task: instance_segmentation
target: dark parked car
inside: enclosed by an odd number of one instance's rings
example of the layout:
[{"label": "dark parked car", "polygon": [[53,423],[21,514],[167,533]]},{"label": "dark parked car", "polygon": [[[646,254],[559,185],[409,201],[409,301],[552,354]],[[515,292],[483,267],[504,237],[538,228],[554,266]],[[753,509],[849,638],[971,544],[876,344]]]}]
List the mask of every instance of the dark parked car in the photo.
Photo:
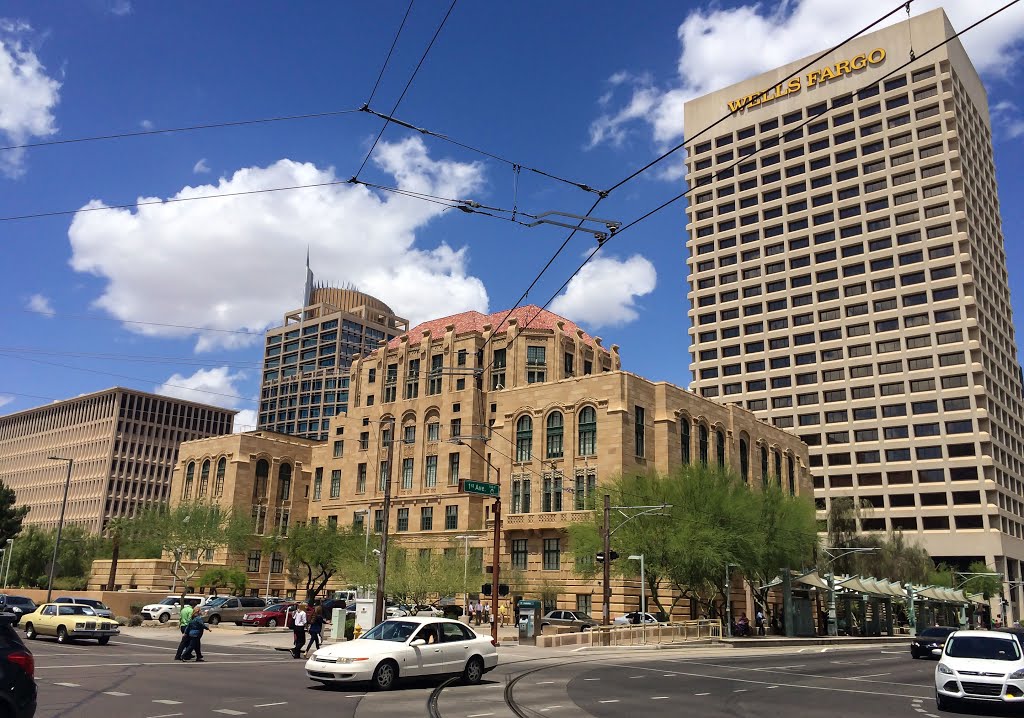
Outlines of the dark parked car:
[{"label": "dark parked car", "polygon": [[925,629],[918,634],[911,643],[911,652],[912,658],[916,659],[924,657],[933,658],[931,657],[939,658],[931,653],[933,650],[942,649],[948,636],[959,629],[955,627],[941,626],[937,626]]},{"label": "dark parked car", "polygon": [[17,625],[20,621],[21,617],[35,611],[37,606],[32,599],[22,596],[0,594],[0,612],[10,613],[15,616],[14,624]]},{"label": "dark parked car", "polygon": [[14,613],[0,613],[0,715],[16,718],[32,718],[36,711],[36,687],[34,677],[35,664],[33,656],[14,629]]}]

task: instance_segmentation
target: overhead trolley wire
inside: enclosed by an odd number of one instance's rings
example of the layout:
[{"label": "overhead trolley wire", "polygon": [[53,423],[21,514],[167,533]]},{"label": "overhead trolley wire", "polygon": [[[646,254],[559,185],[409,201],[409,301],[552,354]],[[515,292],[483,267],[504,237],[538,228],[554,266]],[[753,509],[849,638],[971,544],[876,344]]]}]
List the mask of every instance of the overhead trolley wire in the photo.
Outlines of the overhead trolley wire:
[{"label": "overhead trolley wire", "polygon": [[415,0],[410,1],[382,66],[366,104],[372,102],[378,88],[385,72],[410,13]]}]

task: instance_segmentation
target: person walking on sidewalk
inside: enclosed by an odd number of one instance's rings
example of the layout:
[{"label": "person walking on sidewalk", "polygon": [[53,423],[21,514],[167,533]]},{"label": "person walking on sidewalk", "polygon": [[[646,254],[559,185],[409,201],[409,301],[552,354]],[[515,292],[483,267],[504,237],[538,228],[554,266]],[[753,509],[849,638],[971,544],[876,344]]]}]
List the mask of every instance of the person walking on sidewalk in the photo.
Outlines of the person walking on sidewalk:
[{"label": "person walking on sidewalk", "polygon": [[305,611],[305,604],[299,603],[293,615],[293,635],[294,639],[292,653],[294,659],[300,658],[305,640],[305,634],[308,621],[307,615]]},{"label": "person walking on sidewalk", "polygon": [[181,660],[184,651],[188,648],[190,641],[187,628],[189,623],[193,617],[194,609],[190,604],[186,604],[181,609],[179,617],[179,627],[181,634],[181,638],[175,654],[175,660]]},{"label": "person walking on sidewalk", "polygon": [[321,640],[325,619],[322,604],[318,604],[313,610],[313,614],[308,623],[309,638],[305,648],[305,655],[308,655],[315,642],[316,649],[321,648]]},{"label": "person walking on sidewalk", "polygon": [[197,662],[204,662],[201,647],[201,641],[205,631],[212,630],[205,622],[201,616],[194,616],[187,627],[187,634],[190,640],[188,647],[182,655],[180,660],[185,661],[190,661],[194,652]]}]

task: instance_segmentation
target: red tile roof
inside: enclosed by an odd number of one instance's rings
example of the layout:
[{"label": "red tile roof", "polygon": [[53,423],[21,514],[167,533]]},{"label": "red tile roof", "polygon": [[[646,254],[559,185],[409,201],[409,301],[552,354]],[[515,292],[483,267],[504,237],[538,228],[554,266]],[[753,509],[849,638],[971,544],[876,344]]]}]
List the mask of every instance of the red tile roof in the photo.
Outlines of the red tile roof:
[{"label": "red tile roof", "polygon": [[[503,334],[507,332],[509,319],[514,319],[520,328],[556,330],[558,321],[563,323],[563,332],[572,337],[580,327],[570,320],[534,305],[526,305],[515,309],[510,313],[506,310],[488,314],[471,311],[427,321],[412,328],[407,334],[410,346],[418,345],[422,341],[424,332],[429,331],[433,338],[444,337],[446,326],[453,325],[456,336],[474,332],[484,332],[484,325],[491,324],[493,334]],[[583,331],[582,341],[589,345],[596,347],[592,336]],[[389,348],[397,348],[400,344],[401,334],[389,343]]]}]

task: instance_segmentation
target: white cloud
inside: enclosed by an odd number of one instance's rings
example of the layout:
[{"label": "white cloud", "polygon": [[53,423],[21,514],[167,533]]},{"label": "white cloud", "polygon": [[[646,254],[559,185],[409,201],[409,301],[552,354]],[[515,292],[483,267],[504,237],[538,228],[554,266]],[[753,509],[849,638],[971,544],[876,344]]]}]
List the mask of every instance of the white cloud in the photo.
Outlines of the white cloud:
[{"label": "white cloud", "polygon": [[[863,0],[857,3],[840,3],[833,0],[795,0],[779,3],[762,3],[723,8],[714,2],[709,8],[692,11],[676,30],[681,49],[674,80],[662,85],[647,77],[619,71],[609,78],[611,88],[627,88],[629,95],[619,110],[603,112],[590,126],[590,146],[603,143],[621,145],[640,121],[646,125],[656,144],[663,148],[680,140],[683,129],[683,106],[686,101],[820,51],[843,40],[855,28],[863,27],[892,8],[891,0]],[[1001,77],[1015,70],[1024,34],[1024,5],[1015,6],[963,36],[962,41],[979,72]],[[994,9],[975,0],[916,0],[911,7],[914,15],[943,6],[955,29],[966,27]],[[903,12],[891,16],[885,25],[905,20]],[[678,170],[667,173],[671,177],[678,177]],[[598,101],[608,104],[604,93]]]},{"label": "white cloud", "polygon": [[214,405],[232,409],[247,401],[235,384],[245,378],[245,374],[241,372],[232,373],[228,366],[209,369],[199,369],[189,377],[176,373],[155,389],[155,393],[180,399]]},{"label": "white cloud", "polygon": [[211,169],[208,164],[206,158],[200,158],[193,167],[193,173],[202,174],[209,173]]},{"label": "white cloud", "polygon": [[152,130],[155,126],[151,120],[147,119],[142,119],[139,124],[145,130]]},{"label": "white cloud", "polygon": [[[428,248],[417,242],[417,233],[442,215],[442,207],[396,194],[378,194],[362,186],[344,184],[190,202],[160,203],[127,210],[80,212],[74,217],[69,231],[73,269],[105,278],[106,285],[96,304],[119,319],[203,326],[207,328],[260,332],[300,304],[307,245],[319,279],[338,284],[349,282],[389,304],[397,313],[415,322],[467,310],[487,311],[488,299],[483,282],[467,273],[468,252],[443,244]],[[479,190],[484,179],[480,165],[430,159],[420,137],[380,144],[374,160],[402,188],[447,197],[466,197]],[[182,188],[176,198],[338,181],[334,169],[283,159],[267,167],[247,167],[213,184]],[[254,336],[206,331],[198,336],[197,350],[241,346],[256,340]],[[143,325],[128,325],[129,330],[153,336],[187,336],[195,331]],[[87,207],[104,206],[95,199]]]},{"label": "white cloud", "polygon": [[258,421],[257,411],[253,409],[242,409],[235,417],[233,427],[233,433],[241,433],[256,430]]},{"label": "white cloud", "polygon": [[0,408],[10,403],[14,400],[14,396],[4,395],[0,395]]},{"label": "white cloud", "polygon": [[1010,138],[1016,138],[1024,136],[1024,115],[1016,104],[1010,101],[1001,101],[991,108],[992,117],[995,125],[1002,129],[1003,133]]},{"label": "white cloud", "polygon": [[30,297],[26,306],[30,311],[38,313],[47,317],[53,317],[56,313],[52,306],[49,298],[41,294],[34,294]]},{"label": "white cloud", "polygon": [[128,0],[114,0],[110,3],[109,10],[110,13],[116,16],[125,16],[131,14],[133,11],[132,3]]},{"label": "white cloud", "polygon": [[[27,44],[33,30],[27,23],[0,18],[0,139],[7,139],[4,144],[17,145],[28,143],[31,139],[50,136],[57,132],[53,111],[59,100],[60,83],[47,75],[44,67],[32,48]],[[24,175],[24,150],[0,150],[0,172],[11,178]]]},{"label": "white cloud", "polygon": [[610,256],[597,256],[590,262],[571,280],[564,293],[558,296],[550,306],[551,311],[589,327],[621,326],[637,319],[639,315],[636,302],[639,297],[649,294],[656,288],[657,274],[654,265],[642,255],[636,254],[625,260]]}]

